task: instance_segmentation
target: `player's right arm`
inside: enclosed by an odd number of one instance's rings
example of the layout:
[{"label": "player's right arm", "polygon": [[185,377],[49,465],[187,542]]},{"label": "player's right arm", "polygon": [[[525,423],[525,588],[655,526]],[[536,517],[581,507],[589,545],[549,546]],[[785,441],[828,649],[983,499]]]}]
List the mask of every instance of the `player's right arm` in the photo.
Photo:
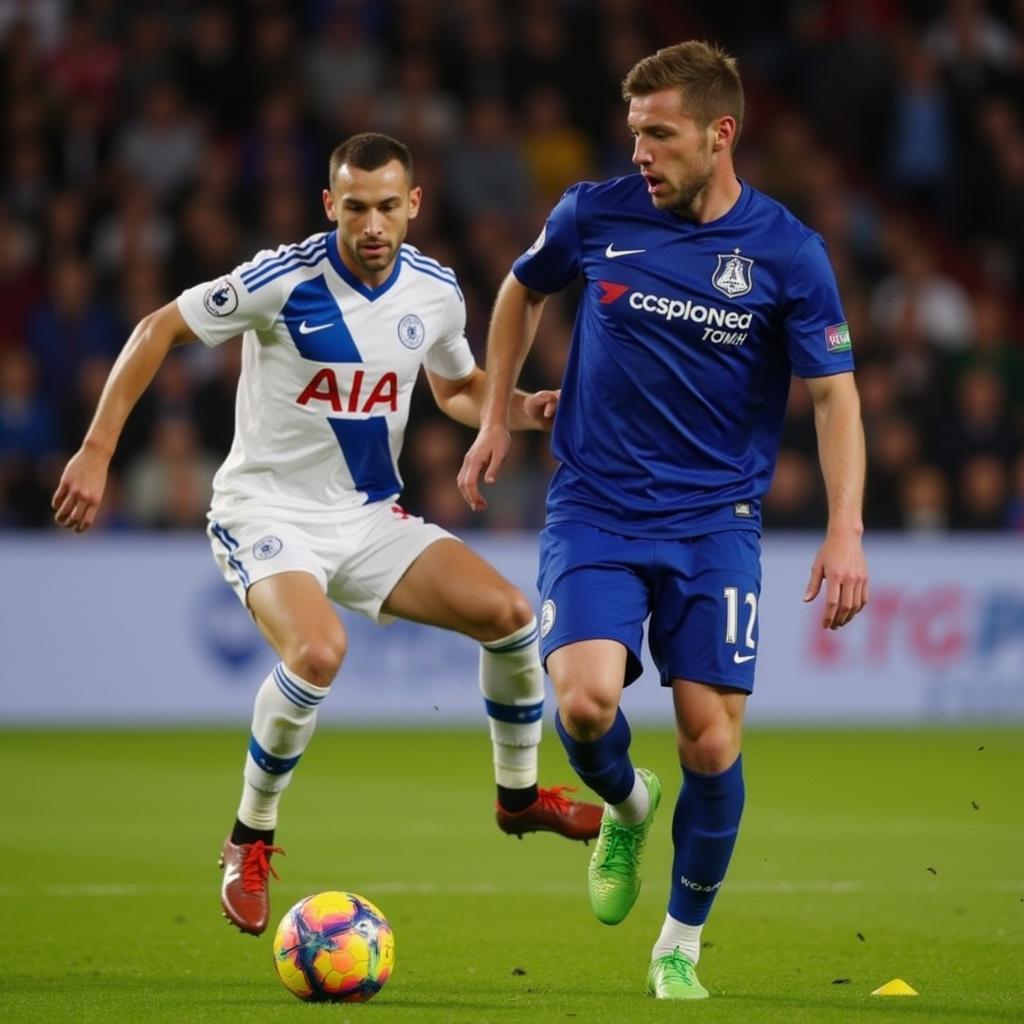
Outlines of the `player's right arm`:
[{"label": "player's right arm", "polygon": [[547,296],[566,287],[578,274],[580,246],[577,218],[578,197],[586,185],[582,183],[568,189],[551,212],[540,235],[534,243],[516,262],[500,288],[495,304],[488,333],[486,366],[487,384],[478,436],[466,455],[458,477],[459,490],[472,509],[479,512],[487,507],[480,491],[480,476],[487,483],[494,483],[510,447],[509,425],[513,396],[520,371],[534,340]]},{"label": "player's right arm", "polygon": [[466,454],[458,479],[458,487],[473,511],[482,511],[488,505],[479,490],[481,472],[486,483],[494,483],[510,447],[510,420],[512,400],[522,366],[535,338],[547,295],[529,289],[510,273],[501,286],[494,307],[488,335],[486,369],[487,384],[480,415],[480,428],[476,439]]},{"label": "player's right arm", "polygon": [[87,530],[93,523],[105,489],[109,464],[128,417],[173,346],[194,340],[194,334],[183,318],[175,300],[141,319],[136,326],[114,364],[103,389],[95,414],[80,448],[66,465],[51,503],[58,525],[80,532]]}]

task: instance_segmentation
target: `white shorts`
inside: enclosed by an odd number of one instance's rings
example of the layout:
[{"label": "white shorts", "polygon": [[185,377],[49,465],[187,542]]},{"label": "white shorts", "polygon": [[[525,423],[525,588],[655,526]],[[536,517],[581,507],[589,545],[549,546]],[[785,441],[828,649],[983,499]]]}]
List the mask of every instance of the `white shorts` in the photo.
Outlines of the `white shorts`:
[{"label": "white shorts", "polygon": [[377,622],[388,623],[395,617],[381,613],[381,606],[413,562],[429,545],[443,538],[458,539],[439,526],[424,521],[389,502],[380,502],[339,513],[329,524],[299,524],[282,521],[279,512],[228,517],[211,521],[207,530],[218,566],[245,606],[247,589],[259,580],[288,571],[306,571],[315,577],[328,598]]}]

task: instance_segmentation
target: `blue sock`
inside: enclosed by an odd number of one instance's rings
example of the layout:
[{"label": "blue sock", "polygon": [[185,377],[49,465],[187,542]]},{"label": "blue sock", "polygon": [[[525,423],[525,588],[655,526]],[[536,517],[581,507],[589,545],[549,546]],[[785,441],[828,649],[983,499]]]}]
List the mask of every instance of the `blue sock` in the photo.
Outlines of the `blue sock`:
[{"label": "blue sock", "polygon": [[674,850],[672,883],[668,911],[672,918],[687,924],[700,925],[706,920],[717,892],[723,882],[735,843],[744,803],[744,785],[742,771],[742,760],[739,756],[731,767],[720,773],[708,775],[683,768],[684,780],[676,806],[672,826]]},{"label": "blue sock", "polygon": [[556,730],[567,752],[570,765],[584,783],[609,804],[619,804],[628,797],[634,786],[634,770],[628,754],[631,736],[627,721],[619,708],[611,728],[594,742],[582,742],[575,739],[566,732],[557,712],[555,718]]}]

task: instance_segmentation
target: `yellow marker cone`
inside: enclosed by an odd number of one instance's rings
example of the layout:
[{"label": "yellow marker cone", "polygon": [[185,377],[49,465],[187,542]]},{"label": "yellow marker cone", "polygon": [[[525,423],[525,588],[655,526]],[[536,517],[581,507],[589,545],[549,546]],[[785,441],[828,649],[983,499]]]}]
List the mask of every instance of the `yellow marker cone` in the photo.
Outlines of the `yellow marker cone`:
[{"label": "yellow marker cone", "polygon": [[878,996],[915,996],[919,994],[918,992],[902,979],[896,978],[874,990],[871,994]]}]

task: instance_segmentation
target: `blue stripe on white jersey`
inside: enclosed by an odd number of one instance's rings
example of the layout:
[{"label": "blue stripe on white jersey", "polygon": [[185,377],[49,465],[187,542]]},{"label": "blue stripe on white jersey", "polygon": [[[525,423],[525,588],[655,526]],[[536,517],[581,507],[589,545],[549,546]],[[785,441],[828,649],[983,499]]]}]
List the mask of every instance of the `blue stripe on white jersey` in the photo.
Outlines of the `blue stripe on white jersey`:
[{"label": "blue stripe on white jersey", "polygon": [[344,316],[323,275],[319,275],[295,285],[279,315],[287,327],[297,350],[303,358],[321,362],[362,362],[362,358],[345,321]]},{"label": "blue stripe on white jersey", "polygon": [[407,244],[403,244],[400,251],[401,255],[407,257],[415,265],[438,272],[443,276],[449,279],[454,284],[457,279],[454,271],[450,268],[444,266],[434,259],[425,255],[415,247]]},{"label": "blue stripe on white jersey", "polygon": [[279,257],[264,261],[257,267],[242,273],[240,277],[247,290],[251,293],[273,280],[300,267],[313,266],[327,257],[325,240],[326,235],[321,234],[299,247],[289,247],[294,250]]},{"label": "blue stripe on white jersey", "polygon": [[454,288],[460,299],[463,299],[463,294],[453,274],[450,277],[443,274],[439,264],[437,265],[439,270],[415,262],[403,251],[400,257],[400,262],[411,269],[449,285]]},{"label": "blue stripe on white jersey", "polygon": [[243,283],[248,284],[249,280],[260,276],[265,272],[297,256],[304,255],[314,250],[323,237],[323,232],[308,238],[302,242],[283,245],[279,246],[272,254],[262,259],[255,259],[247,270],[241,271],[239,275]]}]

